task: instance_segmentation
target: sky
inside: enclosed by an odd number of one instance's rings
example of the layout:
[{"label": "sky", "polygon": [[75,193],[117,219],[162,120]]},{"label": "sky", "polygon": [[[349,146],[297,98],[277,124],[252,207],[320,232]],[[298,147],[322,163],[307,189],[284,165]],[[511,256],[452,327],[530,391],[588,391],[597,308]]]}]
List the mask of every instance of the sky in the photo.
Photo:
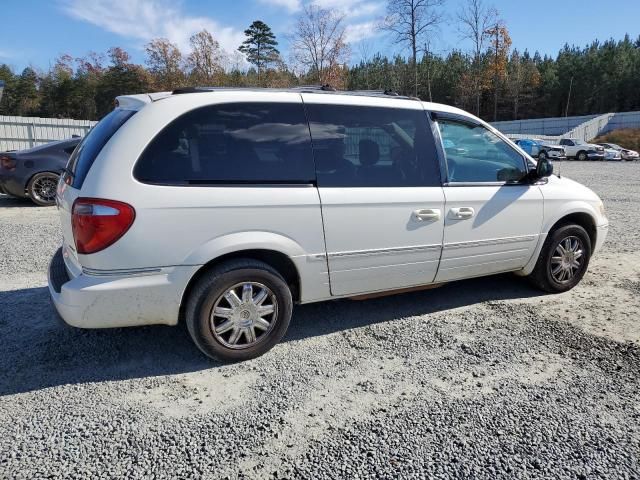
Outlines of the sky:
[{"label": "sky", "polygon": [[[210,31],[228,53],[233,53],[244,38],[243,31],[257,18],[271,26],[280,44],[279,48],[286,59],[288,50],[287,34],[291,32],[303,5],[311,0],[0,0],[0,63],[7,63],[18,71],[29,65],[45,71],[61,53],[77,58],[91,51],[104,52],[116,45],[128,51],[136,63],[144,63],[144,46],[151,38],[166,37],[187,52],[190,35],[204,28]],[[526,2],[522,0],[483,0],[495,7],[508,27],[515,48],[555,56],[563,44],[585,46],[595,39],[622,38],[626,32],[634,39],[640,35],[640,0],[539,0]],[[346,34],[351,46],[353,63],[378,51],[386,54],[409,53],[394,43],[390,36],[376,28],[385,14],[386,0],[313,0],[320,6],[338,8],[345,14]],[[464,0],[445,0],[444,20],[434,36],[432,50],[441,54],[454,49],[470,49],[468,41],[462,39],[456,25],[455,16]]]}]

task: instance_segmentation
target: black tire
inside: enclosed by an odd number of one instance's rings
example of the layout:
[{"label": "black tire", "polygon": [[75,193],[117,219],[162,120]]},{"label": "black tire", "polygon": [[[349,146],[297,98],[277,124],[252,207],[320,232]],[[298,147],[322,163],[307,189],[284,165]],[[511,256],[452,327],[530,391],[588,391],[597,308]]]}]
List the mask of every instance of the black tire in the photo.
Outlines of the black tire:
[{"label": "black tire", "polygon": [[[580,282],[587,270],[592,250],[592,246],[589,236],[583,227],[575,224],[568,224],[558,228],[550,233],[547,237],[541,251],[533,272],[528,277],[529,281],[536,287],[546,292],[553,293],[559,293],[567,291],[574,287]],[[577,239],[579,242],[579,249],[582,250],[581,261],[579,265],[572,277],[564,281],[558,281],[552,273],[552,263],[558,261],[553,259],[559,245],[568,239]]]},{"label": "black tire", "polygon": [[585,151],[581,151],[577,153],[576,159],[580,161],[584,161],[588,160],[588,157],[586,152]]},{"label": "black tire", "polygon": [[[189,333],[197,347],[206,355],[212,358],[225,361],[241,361],[257,357],[267,352],[280,341],[288,329],[293,309],[293,302],[290,289],[283,277],[274,269],[266,263],[250,259],[239,259],[226,262],[215,267],[196,282],[188,298],[185,313],[185,319]],[[256,341],[249,343],[248,332],[240,334],[240,339],[236,339],[238,345],[230,346],[232,337],[237,327],[230,331],[230,335],[225,338],[226,332],[214,334],[215,320],[212,316],[213,310],[223,299],[223,295],[233,287],[249,283],[258,284],[266,288],[269,293],[268,297],[275,307],[270,319],[271,325],[268,330],[258,334],[259,328],[251,326]],[[236,314],[236,321],[252,322],[250,318],[244,320]],[[226,307],[227,312],[234,307],[229,303]],[[243,316],[250,307],[240,312]],[[242,339],[247,345],[239,344]]]},{"label": "black tire", "polygon": [[29,197],[34,204],[41,206],[51,206],[55,205],[55,200],[56,190],[59,179],[59,175],[52,172],[42,172],[34,175],[30,180],[27,186],[27,190]]}]

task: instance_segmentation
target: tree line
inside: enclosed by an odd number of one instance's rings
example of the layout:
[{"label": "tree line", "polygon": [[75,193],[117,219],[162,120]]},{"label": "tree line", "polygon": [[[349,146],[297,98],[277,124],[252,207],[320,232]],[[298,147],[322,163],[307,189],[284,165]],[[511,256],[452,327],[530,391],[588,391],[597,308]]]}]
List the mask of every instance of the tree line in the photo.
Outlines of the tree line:
[{"label": "tree line", "polygon": [[5,64],[0,65],[0,79],[6,83],[0,106],[0,115],[12,115],[88,119],[98,119],[113,108],[114,98],[119,95],[168,90],[186,86],[269,87],[286,87],[310,84],[328,84],[339,89],[362,90],[386,90],[460,107],[491,121],[640,110],[640,36],[634,40],[627,34],[620,40],[595,41],[584,47],[564,45],[555,57],[522,51],[513,47],[507,26],[497,10],[482,0],[466,0],[454,18],[461,39],[466,39],[471,48],[438,53],[432,50],[433,39],[445,17],[443,13],[444,0],[388,0],[387,11],[377,28],[391,35],[397,46],[398,54],[371,53],[371,43],[360,42],[359,63],[351,65],[352,47],[347,41],[345,17],[339,10],[312,5],[305,6],[299,15],[292,33],[288,34],[289,58],[285,60],[278,49],[278,40],[268,25],[258,19],[244,31],[246,40],[231,55],[221,48],[213,33],[203,30],[192,35],[186,52],[165,38],[153,39],[145,45],[145,64],[135,64],[125,50],[116,46],[103,53],[90,52],[81,59],[62,54],[46,72],[30,66],[18,73]]}]

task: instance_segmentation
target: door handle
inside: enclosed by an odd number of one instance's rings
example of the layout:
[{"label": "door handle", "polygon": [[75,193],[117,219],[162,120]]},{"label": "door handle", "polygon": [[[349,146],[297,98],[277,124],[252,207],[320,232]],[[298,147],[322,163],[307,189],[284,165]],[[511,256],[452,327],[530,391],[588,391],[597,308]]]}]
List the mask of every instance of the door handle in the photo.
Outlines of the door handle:
[{"label": "door handle", "polygon": [[457,207],[455,208],[451,208],[449,212],[449,217],[453,219],[461,220],[468,219],[473,217],[475,213],[474,209],[471,207]]},{"label": "door handle", "polygon": [[441,213],[440,209],[421,209],[413,212],[415,219],[418,221],[439,220],[441,217]]}]

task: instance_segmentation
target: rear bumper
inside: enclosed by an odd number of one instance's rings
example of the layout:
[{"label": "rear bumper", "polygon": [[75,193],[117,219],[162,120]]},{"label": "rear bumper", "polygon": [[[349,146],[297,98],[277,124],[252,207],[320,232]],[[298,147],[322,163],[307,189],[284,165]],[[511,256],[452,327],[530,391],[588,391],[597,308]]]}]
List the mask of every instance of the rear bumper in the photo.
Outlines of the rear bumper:
[{"label": "rear bumper", "polygon": [[10,174],[4,173],[0,173],[0,193],[3,193],[18,197],[26,197],[25,189],[25,185]]},{"label": "rear bumper", "polygon": [[147,274],[123,275],[111,272],[98,275],[81,274],[74,278],[69,277],[60,248],[56,253],[49,266],[48,281],[51,300],[61,318],[69,325],[81,328],[109,328],[157,324],[175,325],[178,321],[179,311],[184,291],[197,266],[162,268],[155,272]]}]

